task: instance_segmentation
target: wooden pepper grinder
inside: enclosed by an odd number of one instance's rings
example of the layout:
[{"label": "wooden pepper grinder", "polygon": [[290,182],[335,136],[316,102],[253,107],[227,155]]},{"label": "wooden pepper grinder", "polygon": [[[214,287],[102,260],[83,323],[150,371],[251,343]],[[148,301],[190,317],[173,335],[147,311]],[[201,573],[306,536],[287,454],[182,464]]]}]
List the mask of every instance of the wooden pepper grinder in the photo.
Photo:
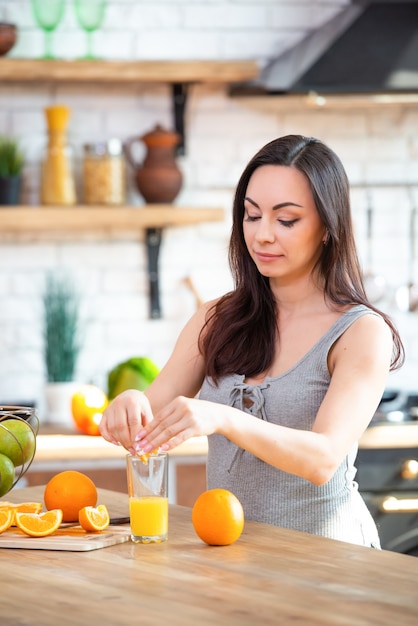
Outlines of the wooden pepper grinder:
[{"label": "wooden pepper grinder", "polygon": [[41,203],[47,205],[74,205],[76,201],[75,183],[73,173],[71,154],[67,141],[66,133],[70,111],[65,105],[55,105],[45,109],[48,132],[48,145],[42,167],[41,192]]}]

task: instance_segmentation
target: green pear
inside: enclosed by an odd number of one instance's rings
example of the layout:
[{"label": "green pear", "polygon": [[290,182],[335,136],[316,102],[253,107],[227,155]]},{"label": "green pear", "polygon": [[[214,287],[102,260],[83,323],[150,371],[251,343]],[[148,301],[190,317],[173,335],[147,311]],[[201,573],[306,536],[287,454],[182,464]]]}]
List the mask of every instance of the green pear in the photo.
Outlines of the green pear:
[{"label": "green pear", "polygon": [[10,458],[15,467],[23,465],[30,461],[34,455],[36,444],[34,432],[29,424],[23,420],[10,418],[0,421],[0,453]]},{"label": "green pear", "polygon": [[9,457],[5,455],[0,453],[0,497],[6,494],[11,488],[13,484],[15,477],[15,468],[13,463]]}]

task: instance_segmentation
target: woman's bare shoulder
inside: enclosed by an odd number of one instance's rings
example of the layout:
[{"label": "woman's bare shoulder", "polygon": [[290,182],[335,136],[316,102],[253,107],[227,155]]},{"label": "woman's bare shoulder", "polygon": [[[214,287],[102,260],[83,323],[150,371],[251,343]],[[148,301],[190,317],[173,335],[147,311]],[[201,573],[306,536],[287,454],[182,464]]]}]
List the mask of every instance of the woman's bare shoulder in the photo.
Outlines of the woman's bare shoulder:
[{"label": "woman's bare shoulder", "polygon": [[216,298],[202,303],[191,317],[185,326],[181,334],[182,335],[192,333],[199,333],[200,331],[205,325],[207,321],[210,316],[211,312],[216,305],[220,298]]},{"label": "woman's bare shoulder", "polygon": [[336,347],[338,351],[345,351],[348,349],[356,351],[360,354],[381,355],[391,354],[393,347],[393,340],[392,333],[390,328],[382,316],[371,311],[362,315],[355,320],[343,334],[338,342]]},{"label": "woman's bare shoulder", "polygon": [[216,306],[223,296],[221,296],[204,302],[200,305],[195,314],[195,317],[202,318],[207,321],[209,315],[212,313]]},{"label": "woman's bare shoulder", "polygon": [[388,335],[392,335],[389,327],[382,315],[372,310],[365,310],[353,323],[348,330],[353,329],[354,332],[363,332],[367,331],[379,334],[382,333]]}]

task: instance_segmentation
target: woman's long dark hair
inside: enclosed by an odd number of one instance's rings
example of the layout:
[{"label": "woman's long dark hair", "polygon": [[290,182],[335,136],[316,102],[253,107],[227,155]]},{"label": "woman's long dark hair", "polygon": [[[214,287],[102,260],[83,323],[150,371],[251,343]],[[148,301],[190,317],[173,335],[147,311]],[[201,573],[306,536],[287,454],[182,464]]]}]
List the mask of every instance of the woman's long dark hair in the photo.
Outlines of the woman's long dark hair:
[{"label": "woman's long dark hair", "polygon": [[366,296],[354,238],[351,215],[349,183],[345,170],[338,156],[318,139],[295,135],[288,135],[269,142],[248,163],[237,185],[233,206],[233,221],[229,249],[229,261],[234,281],[234,290],[223,296],[211,310],[200,337],[200,348],[205,357],[207,375],[216,381],[223,375],[237,373],[253,376],[266,371],[273,361],[278,330],[276,304],[268,279],[260,274],[247,249],[243,233],[244,201],[249,180],[256,169],[264,165],[277,165],[293,167],[303,173],[307,179],[321,220],[329,234],[327,243],[323,247],[317,266],[319,276],[323,281],[326,299],[339,307],[349,305],[364,304],[381,315],[391,329],[394,345],[391,370],[399,368],[404,361],[404,349],[398,332],[389,317],[370,303]]}]

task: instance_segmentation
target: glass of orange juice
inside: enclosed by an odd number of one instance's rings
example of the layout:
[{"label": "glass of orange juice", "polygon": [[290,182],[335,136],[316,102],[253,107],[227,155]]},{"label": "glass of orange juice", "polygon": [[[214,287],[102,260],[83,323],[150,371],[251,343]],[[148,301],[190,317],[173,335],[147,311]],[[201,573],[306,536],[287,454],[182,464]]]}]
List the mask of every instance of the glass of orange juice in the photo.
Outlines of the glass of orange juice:
[{"label": "glass of orange juice", "polygon": [[136,543],[159,543],[167,540],[168,536],[168,456],[165,452],[141,456],[127,455],[127,476],[129,503],[131,534],[132,541]]}]

